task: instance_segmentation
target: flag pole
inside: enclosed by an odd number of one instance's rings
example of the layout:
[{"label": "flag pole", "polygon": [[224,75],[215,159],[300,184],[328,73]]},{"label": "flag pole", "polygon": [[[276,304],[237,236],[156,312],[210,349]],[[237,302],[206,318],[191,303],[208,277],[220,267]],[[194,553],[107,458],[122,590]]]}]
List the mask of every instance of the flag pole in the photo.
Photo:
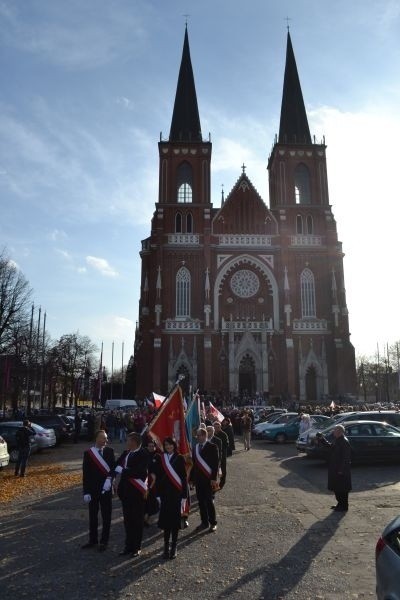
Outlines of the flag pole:
[{"label": "flag pole", "polygon": [[111,387],[110,391],[111,401],[113,398],[113,378],[114,360],[114,340],[112,343],[112,347],[111,366]]},{"label": "flag pole", "polygon": [[101,347],[101,352],[99,369],[98,378],[98,396],[96,404],[101,404],[102,388],[102,369],[103,349],[103,342],[102,340]]},{"label": "flag pole", "polygon": [[121,389],[121,397],[123,400],[124,396],[124,342],[122,342],[122,355],[121,364],[122,362],[121,369],[121,376],[122,380]]}]

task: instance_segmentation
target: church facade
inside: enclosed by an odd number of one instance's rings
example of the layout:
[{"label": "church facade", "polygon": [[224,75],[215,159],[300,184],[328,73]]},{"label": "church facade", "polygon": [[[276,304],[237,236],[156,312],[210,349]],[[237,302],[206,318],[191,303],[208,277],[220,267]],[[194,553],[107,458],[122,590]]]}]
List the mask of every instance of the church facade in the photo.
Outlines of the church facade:
[{"label": "church facade", "polygon": [[153,391],[166,393],[182,373],[184,387],[216,394],[227,400],[236,397],[278,397],[305,402],[314,402],[355,392],[356,385],[354,349],[350,340],[343,267],[343,254],[329,200],[325,144],[311,139],[295,58],[289,32],[288,37],[279,132],[268,160],[270,207],[260,196],[243,168],[229,195],[214,208],[210,195],[212,143],[202,136],[188,37],[186,29],[169,139],[159,141],[159,194],[152,220],[150,236],[143,241],[140,254],[142,263],[139,315],[135,339],[137,394],[142,397]]}]

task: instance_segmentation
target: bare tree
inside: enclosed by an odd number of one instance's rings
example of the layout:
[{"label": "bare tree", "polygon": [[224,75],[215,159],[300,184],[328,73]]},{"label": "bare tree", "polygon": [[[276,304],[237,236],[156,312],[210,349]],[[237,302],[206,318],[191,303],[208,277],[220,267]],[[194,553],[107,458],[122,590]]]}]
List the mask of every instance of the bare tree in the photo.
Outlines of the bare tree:
[{"label": "bare tree", "polygon": [[6,351],[12,337],[12,333],[18,325],[26,320],[26,315],[32,292],[28,282],[24,276],[14,263],[10,259],[5,250],[0,253],[0,352]]}]

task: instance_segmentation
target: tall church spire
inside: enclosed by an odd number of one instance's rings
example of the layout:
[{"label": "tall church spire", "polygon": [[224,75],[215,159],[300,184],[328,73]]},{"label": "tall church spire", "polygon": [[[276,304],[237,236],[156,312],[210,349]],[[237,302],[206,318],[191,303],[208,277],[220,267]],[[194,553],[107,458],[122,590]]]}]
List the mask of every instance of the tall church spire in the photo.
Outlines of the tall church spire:
[{"label": "tall church spire", "polygon": [[187,28],[186,26],[185,32],[182,56],[178,80],[172,119],[170,132],[169,141],[202,141],[201,128],[192,65],[191,60]]},{"label": "tall church spire", "polygon": [[293,49],[290,34],[288,31],[287,38],[287,48],[282,100],[280,121],[279,138],[279,143],[291,143],[312,144],[307,117]]}]

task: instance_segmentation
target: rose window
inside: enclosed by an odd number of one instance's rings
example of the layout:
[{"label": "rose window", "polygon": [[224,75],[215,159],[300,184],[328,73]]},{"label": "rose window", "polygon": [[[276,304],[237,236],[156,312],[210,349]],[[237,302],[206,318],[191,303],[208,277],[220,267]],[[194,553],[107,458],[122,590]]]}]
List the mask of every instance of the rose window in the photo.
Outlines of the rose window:
[{"label": "rose window", "polygon": [[258,276],[252,271],[243,269],[235,272],[230,281],[230,286],[233,293],[237,296],[243,298],[248,298],[254,296],[258,291],[260,286],[260,282]]}]

